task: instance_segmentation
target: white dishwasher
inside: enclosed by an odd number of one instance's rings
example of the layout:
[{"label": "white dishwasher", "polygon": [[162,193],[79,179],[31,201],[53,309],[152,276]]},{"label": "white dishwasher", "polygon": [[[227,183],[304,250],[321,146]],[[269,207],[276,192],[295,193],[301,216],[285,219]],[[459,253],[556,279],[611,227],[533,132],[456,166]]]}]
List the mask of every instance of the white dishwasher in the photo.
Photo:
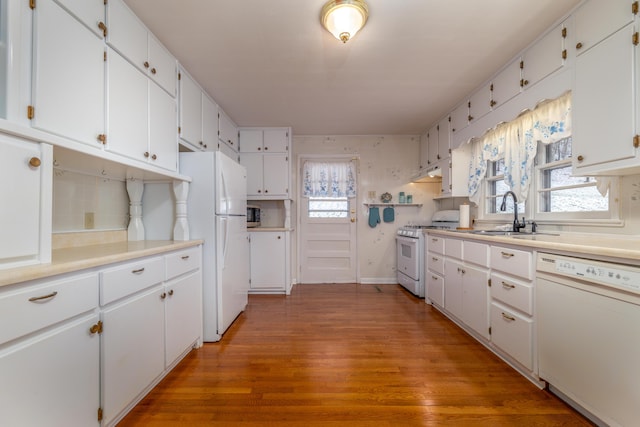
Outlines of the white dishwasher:
[{"label": "white dishwasher", "polygon": [[640,267],[551,254],[539,253],[537,261],[536,302],[537,307],[539,376],[548,383],[551,391],[566,399],[579,410],[584,409],[597,418],[592,420],[600,425],[623,426],[638,425],[640,418]]}]

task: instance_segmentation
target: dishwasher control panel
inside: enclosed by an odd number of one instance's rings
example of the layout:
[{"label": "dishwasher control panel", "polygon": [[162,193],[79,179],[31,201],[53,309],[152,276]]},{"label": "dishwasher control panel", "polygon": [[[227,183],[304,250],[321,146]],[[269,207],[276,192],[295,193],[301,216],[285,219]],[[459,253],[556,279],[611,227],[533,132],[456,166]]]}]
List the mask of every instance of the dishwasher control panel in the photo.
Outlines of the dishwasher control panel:
[{"label": "dishwasher control panel", "polygon": [[564,256],[552,254],[538,253],[537,270],[560,275],[566,277],[578,278],[582,280],[616,288],[638,294],[640,294],[640,267],[626,265]]}]

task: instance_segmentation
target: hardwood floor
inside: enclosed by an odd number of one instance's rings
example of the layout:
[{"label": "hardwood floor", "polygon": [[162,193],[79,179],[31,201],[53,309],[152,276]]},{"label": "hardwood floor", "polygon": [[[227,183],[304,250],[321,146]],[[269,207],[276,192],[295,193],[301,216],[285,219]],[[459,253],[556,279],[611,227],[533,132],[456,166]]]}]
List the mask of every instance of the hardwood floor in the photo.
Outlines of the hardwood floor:
[{"label": "hardwood floor", "polygon": [[248,306],[219,342],[191,352],[119,425],[124,426],[294,426],[298,427],[369,426],[587,426],[591,424],[554,396],[537,388],[434,309],[396,285],[350,285],[297,285],[290,296],[250,296]]}]

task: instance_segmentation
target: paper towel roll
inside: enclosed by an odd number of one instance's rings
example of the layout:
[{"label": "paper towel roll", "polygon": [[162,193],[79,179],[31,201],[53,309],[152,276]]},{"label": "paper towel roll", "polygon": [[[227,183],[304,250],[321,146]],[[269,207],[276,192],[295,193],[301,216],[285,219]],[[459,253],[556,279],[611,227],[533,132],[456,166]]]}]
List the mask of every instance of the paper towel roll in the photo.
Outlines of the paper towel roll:
[{"label": "paper towel roll", "polygon": [[469,228],[470,226],[470,213],[469,206],[468,204],[464,204],[459,206],[459,227],[462,228]]}]

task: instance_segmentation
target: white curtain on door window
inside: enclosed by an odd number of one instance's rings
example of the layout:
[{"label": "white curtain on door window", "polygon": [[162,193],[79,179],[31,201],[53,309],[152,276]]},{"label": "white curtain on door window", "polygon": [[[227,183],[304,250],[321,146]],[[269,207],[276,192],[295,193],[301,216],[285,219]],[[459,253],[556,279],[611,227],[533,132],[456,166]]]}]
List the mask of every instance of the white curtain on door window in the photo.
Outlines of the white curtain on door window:
[{"label": "white curtain on door window", "polygon": [[519,201],[525,201],[528,195],[538,143],[549,144],[571,136],[571,93],[567,92],[559,98],[539,103],[534,110],[527,110],[522,113],[513,121],[499,125],[481,137],[472,141],[472,154],[469,177],[469,199],[477,204],[480,197],[479,188],[481,182],[486,175],[487,161],[494,161],[503,157],[505,166],[504,173],[505,182],[516,195]]},{"label": "white curtain on door window", "polygon": [[303,196],[308,197],[346,197],[351,198],[356,196],[356,169],[353,161],[344,162],[327,162],[305,161],[303,165]]}]

